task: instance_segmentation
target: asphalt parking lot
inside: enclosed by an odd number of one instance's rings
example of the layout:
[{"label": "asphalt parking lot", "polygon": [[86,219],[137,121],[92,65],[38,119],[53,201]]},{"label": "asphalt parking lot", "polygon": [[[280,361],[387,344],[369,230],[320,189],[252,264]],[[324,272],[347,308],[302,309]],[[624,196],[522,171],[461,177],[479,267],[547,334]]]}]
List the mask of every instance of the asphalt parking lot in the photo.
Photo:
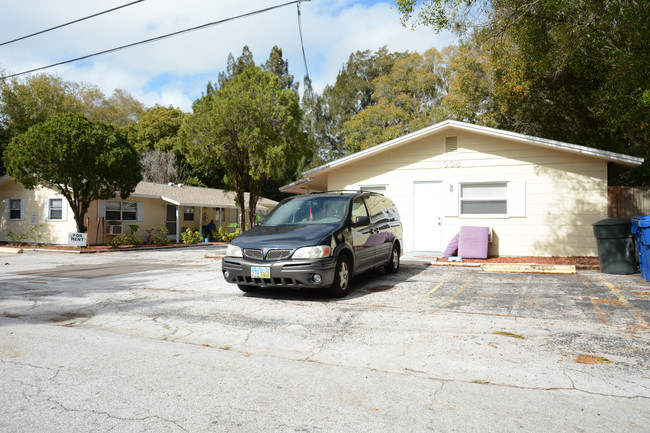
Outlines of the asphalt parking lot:
[{"label": "asphalt parking lot", "polygon": [[245,294],[223,281],[219,257],[223,246],[204,246],[193,248],[77,255],[28,251],[22,254],[0,254],[0,431],[43,432],[97,431],[128,432],[403,432],[529,431],[534,432],[650,432],[650,285],[638,275],[610,275],[588,270],[569,275],[484,273],[480,268],[427,266],[419,261],[404,263],[399,274],[366,273],[353,281],[354,291],[344,299],[330,299],[319,291],[300,292],[276,288],[257,294]]}]

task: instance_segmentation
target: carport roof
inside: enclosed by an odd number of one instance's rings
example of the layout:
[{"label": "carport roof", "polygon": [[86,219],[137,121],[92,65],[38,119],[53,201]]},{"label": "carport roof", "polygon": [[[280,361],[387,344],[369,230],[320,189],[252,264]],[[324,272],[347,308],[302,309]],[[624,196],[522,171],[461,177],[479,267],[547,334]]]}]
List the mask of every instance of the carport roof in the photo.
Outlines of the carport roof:
[{"label": "carport roof", "polygon": [[[234,192],[227,192],[221,189],[198,187],[171,183],[167,184],[148,182],[140,182],[130,197],[151,198],[158,198],[163,200],[172,204],[187,206],[232,208],[236,208],[235,197]],[[277,205],[277,202],[266,198],[262,198],[258,201],[258,205],[271,209]],[[249,193],[245,193],[246,206],[248,203]]]},{"label": "carport roof", "polygon": [[536,137],[518,133],[451,120],[446,120],[433,125],[336,160],[330,162],[302,173],[303,178],[284,186],[280,187],[280,191],[287,192],[300,193],[307,189],[316,190],[327,189],[327,173],[333,169],[344,166],[365,158],[412,142],[421,138],[451,129],[482,134],[488,136],[496,137],[527,144],[555,149],[561,151],[580,154],[609,161],[610,175],[626,171],[642,164],[645,159],[637,157],[589,147]]}]

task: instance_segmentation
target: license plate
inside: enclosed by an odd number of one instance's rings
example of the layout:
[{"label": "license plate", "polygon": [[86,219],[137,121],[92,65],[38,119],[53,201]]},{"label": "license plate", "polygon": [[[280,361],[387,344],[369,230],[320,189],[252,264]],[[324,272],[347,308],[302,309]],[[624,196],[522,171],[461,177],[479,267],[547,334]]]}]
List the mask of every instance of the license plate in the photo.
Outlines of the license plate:
[{"label": "license plate", "polygon": [[254,278],[269,278],[271,277],[270,268],[271,267],[251,267],[251,277]]}]

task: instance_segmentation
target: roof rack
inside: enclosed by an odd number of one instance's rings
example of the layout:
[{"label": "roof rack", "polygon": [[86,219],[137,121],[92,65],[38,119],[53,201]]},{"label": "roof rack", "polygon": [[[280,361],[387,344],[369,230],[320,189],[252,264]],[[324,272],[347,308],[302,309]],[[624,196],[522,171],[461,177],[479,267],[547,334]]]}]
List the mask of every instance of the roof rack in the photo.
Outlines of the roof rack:
[{"label": "roof rack", "polygon": [[320,194],[358,194],[362,193],[366,194],[372,194],[383,195],[383,194],[375,192],[362,190],[330,190],[328,191],[318,191],[310,192],[309,195]]}]

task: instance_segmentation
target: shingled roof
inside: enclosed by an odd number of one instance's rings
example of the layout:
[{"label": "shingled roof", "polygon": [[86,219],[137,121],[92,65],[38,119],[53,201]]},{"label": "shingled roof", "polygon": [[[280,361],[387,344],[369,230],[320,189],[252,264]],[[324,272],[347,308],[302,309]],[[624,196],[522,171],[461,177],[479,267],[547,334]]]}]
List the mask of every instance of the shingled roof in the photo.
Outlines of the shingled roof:
[{"label": "shingled roof", "polygon": [[[198,187],[171,183],[167,184],[148,182],[140,182],[136,187],[130,197],[152,198],[158,198],[173,204],[185,206],[215,207],[226,208],[237,208],[234,192],[227,192],[221,189]],[[258,206],[262,206],[270,209],[276,206],[278,202],[265,198],[261,198],[258,202]],[[248,206],[249,193],[245,193],[246,209]]]}]

